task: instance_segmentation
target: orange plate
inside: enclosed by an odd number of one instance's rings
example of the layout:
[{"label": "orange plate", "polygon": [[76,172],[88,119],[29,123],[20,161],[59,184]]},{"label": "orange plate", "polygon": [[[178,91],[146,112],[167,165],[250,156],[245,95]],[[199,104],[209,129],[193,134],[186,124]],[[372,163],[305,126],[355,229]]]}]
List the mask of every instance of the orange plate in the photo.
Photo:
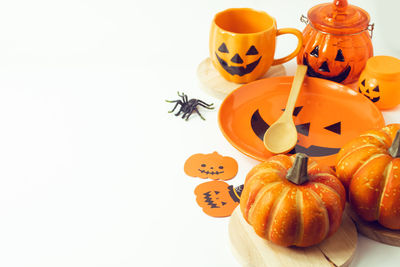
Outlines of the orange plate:
[{"label": "orange plate", "polygon": [[[384,127],[385,123],[382,114],[373,103],[360,94],[343,85],[328,80],[306,77],[293,114],[294,121],[298,132],[298,142],[295,148],[289,154],[301,152],[324,164],[331,166],[335,164],[336,154],[343,145],[368,129]],[[241,152],[262,162],[273,155],[264,146],[262,139],[267,128],[280,117],[283,111],[289,94],[293,77],[273,77],[252,82],[238,88],[225,98],[219,110],[219,124],[222,132],[228,141]]]}]

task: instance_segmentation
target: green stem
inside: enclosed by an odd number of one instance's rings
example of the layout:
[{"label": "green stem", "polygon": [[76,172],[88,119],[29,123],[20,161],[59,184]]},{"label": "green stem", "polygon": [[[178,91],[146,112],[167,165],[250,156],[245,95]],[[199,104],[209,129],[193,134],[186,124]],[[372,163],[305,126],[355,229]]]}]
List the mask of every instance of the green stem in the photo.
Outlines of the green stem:
[{"label": "green stem", "polygon": [[391,146],[388,151],[391,156],[395,158],[400,158],[400,130],[398,130],[395,137],[394,141],[393,141]]},{"label": "green stem", "polygon": [[300,185],[304,183],[308,182],[309,179],[307,171],[308,161],[308,156],[302,153],[297,153],[292,168],[290,168],[287,174],[286,178],[291,182],[297,185]]}]

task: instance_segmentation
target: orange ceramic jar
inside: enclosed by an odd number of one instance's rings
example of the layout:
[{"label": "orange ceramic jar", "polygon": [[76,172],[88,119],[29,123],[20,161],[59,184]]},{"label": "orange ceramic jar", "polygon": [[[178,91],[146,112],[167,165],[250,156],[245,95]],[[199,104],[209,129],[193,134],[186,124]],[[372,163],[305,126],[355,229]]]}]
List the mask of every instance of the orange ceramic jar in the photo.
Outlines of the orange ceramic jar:
[{"label": "orange ceramic jar", "polygon": [[372,33],[373,25],[369,24],[370,18],[368,13],[359,7],[348,5],[347,0],[336,0],[332,3],[320,4],[310,9],[308,13],[308,18],[302,16],[301,20],[308,24],[303,32],[303,46],[298,55],[297,62],[308,66],[308,76],[322,78],[340,83],[347,84],[356,82],[365,66],[368,59],[373,56],[373,49],[371,40],[371,36],[368,30]]},{"label": "orange ceramic jar", "polygon": [[361,74],[358,84],[358,91],[372,101],[379,109],[388,109],[396,107],[400,102],[400,60],[396,58],[388,56],[376,56],[369,59],[367,62],[365,70]]}]

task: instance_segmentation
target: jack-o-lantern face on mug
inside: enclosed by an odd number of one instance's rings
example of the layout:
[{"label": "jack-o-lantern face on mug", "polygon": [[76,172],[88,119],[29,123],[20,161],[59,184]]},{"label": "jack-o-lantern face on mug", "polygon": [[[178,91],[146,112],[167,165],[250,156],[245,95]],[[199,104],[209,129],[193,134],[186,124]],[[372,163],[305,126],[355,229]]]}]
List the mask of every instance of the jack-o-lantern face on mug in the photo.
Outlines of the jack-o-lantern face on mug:
[{"label": "jack-o-lantern face on mug", "polygon": [[[300,31],[291,28],[277,29],[276,22],[274,18],[264,12],[248,8],[230,8],[216,14],[211,25],[209,45],[210,57],[212,63],[214,67],[226,80],[237,83],[247,83],[256,80],[266,73],[272,65],[281,64],[288,61],[297,55],[300,50],[302,43],[302,35]],[[283,58],[278,59],[274,59],[276,41],[276,37],[283,34],[294,34],[299,40],[296,49],[289,55]]]},{"label": "jack-o-lantern face on mug", "polygon": [[364,79],[359,85],[358,91],[373,102],[374,103],[378,102],[380,99],[380,93],[379,86],[376,81],[377,80],[373,80],[366,82],[366,79]]},{"label": "jack-o-lantern face on mug", "polygon": [[257,49],[253,44],[244,55],[240,56],[239,52],[234,50],[234,54],[231,58],[231,54],[224,41],[219,47],[217,52],[215,53],[219,63],[223,69],[232,75],[236,75],[241,76],[251,73],[255,69],[259,63],[262,57],[259,53]]},{"label": "jack-o-lantern face on mug", "polygon": [[275,46],[275,40],[270,40],[267,38],[254,38],[247,39],[242,36],[235,36],[235,38],[231,38],[226,34],[215,36],[215,40],[210,45],[210,55],[213,65],[225,79],[238,83],[249,82],[263,75],[273,63],[273,53],[267,49],[274,49],[267,43],[270,42]]}]

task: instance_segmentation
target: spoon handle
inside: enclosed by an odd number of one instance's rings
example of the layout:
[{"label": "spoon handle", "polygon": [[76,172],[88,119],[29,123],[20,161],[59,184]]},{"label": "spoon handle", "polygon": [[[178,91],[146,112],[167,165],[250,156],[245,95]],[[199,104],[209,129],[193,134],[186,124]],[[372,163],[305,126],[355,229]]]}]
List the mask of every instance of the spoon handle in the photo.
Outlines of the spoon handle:
[{"label": "spoon handle", "polygon": [[298,65],[296,71],[293,81],[289,96],[287,101],[286,108],[284,114],[290,118],[291,118],[293,113],[294,109],[300,90],[303,83],[304,78],[307,71],[307,66],[303,65]]}]

